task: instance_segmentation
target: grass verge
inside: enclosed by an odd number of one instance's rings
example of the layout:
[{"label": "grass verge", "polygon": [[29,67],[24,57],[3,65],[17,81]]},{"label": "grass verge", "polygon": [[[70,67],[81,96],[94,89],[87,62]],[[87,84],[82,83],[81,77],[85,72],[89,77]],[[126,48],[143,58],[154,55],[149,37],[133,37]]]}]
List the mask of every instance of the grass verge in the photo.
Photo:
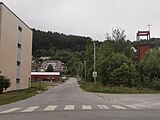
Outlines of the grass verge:
[{"label": "grass verge", "polygon": [[38,93],[42,92],[48,89],[48,86],[50,86],[54,84],[50,82],[42,82],[40,87],[39,85],[39,82],[32,82],[31,87],[27,89],[23,90],[14,91],[8,92],[1,94],[0,95],[0,105],[2,105],[14,102],[28,98],[33,96],[37,94]]},{"label": "grass verge", "polygon": [[146,88],[139,88],[133,87],[135,88],[123,87],[119,87],[113,86],[115,87],[105,86],[103,85],[98,83],[94,84],[96,83],[86,82],[79,82],[81,88],[86,91],[89,92],[105,93],[120,94],[155,94],[160,93],[160,91]]}]

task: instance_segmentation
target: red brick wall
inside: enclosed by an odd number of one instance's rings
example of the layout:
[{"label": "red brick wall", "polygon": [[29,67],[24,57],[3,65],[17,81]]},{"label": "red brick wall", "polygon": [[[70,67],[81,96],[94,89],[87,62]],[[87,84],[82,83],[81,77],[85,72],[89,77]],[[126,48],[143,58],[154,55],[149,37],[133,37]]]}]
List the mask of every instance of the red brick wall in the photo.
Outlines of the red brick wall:
[{"label": "red brick wall", "polygon": [[143,45],[145,44],[141,45],[138,45],[138,57],[139,61],[143,60],[145,57],[145,56],[149,50],[150,48],[151,47],[147,44]]}]

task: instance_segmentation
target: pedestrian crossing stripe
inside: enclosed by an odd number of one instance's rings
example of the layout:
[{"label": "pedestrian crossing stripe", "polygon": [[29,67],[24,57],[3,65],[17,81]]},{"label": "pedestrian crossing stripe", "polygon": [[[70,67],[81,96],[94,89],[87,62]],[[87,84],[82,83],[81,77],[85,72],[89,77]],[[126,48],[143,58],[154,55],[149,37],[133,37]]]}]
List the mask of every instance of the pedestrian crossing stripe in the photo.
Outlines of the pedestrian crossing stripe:
[{"label": "pedestrian crossing stripe", "polygon": [[[112,108],[121,110],[130,109],[143,109],[141,108],[140,108],[136,106],[132,105],[125,105],[123,106],[119,105],[109,105],[112,107],[109,107],[105,105],[97,105],[99,109],[103,110],[114,109]],[[23,109],[19,107],[15,108],[7,109],[9,110],[4,110],[0,109],[1,110],[0,113],[9,113],[18,111],[20,112],[32,112],[39,108],[41,106],[33,106],[29,107],[25,109]],[[46,107],[41,110],[42,111],[53,111],[57,109],[58,107],[58,105],[50,105]],[[75,110],[75,105],[65,105],[63,109],[64,110]],[[91,110],[93,109],[91,105],[82,105],[82,108],[80,109],[87,110]],[[127,107],[123,107],[125,106],[126,106]],[[21,109],[21,111],[19,110]]]},{"label": "pedestrian crossing stripe", "polygon": [[40,107],[38,106],[34,106],[30,107],[20,112],[31,112]]},{"label": "pedestrian crossing stripe", "polygon": [[126,106],[131,108],[134,109],[142,109],[136,106],[130,105],[126,105]]},{"label": "pedestrian crossing stripe", "polygon": [[64,109],[65,110],[74,110],[75,106],[76,105],[66,105]]},{"label": "pedestrian crossing stripe", "polygon": [[0,112],[1,113],[8,113],[16,111],[22,108],[13,108],[3,111]]},{"label": "pedestrian crossing stripe", "polygon": [[91,105],[82,105],[82,109],[87,110],[91,110],[92,109]]},{"label": "pedestrian crossing stripe", "polygon": [[57,107],[57,105],[50,105],[43,110],[44,111],[54,111]]},{"label": "pedestrian crossing stripe", "polygon": [[119,109],[127,109],[119,105],[112,105],[114,108]]},{"label": "pedestrian crossing stripe", "polygon": [[97,106],[101,109],[111,109],[105,105],[99,105]]}]

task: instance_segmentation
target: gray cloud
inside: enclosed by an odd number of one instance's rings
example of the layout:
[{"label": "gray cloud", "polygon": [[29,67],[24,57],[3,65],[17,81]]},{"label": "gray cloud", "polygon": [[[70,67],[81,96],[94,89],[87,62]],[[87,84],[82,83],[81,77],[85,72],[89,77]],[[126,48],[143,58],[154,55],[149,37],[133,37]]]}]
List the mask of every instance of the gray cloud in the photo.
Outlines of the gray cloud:
[{"label": "gray cloud", "polygon": [[47,31],[49,30],[55,32],[53,31],[61,32],[67,34],[83,35],[92,37],[94,39],[104,40],[106,36],[104,36],[106,32],[111,33],[112,27],[120,27],[126,31],[127,38],[131,40],[135,40],[135,35],[138,30],[148,30],[147,24],[150,22],[152,25],[151,29],[152,37],[160,37],[160,9],[159,4],[160,6],[160,0],[44,0],[5,0],[1,0],[25,22],[31,27]]}]

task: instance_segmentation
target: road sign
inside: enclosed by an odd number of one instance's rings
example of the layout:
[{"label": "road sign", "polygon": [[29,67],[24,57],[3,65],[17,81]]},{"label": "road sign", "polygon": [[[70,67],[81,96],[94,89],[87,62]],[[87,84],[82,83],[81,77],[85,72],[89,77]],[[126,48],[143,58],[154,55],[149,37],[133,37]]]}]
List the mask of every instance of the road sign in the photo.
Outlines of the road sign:
[{"label": "road sign", "polygon": [[93,77],[97,77],[97,71],[94,71],[93,73]]}]

